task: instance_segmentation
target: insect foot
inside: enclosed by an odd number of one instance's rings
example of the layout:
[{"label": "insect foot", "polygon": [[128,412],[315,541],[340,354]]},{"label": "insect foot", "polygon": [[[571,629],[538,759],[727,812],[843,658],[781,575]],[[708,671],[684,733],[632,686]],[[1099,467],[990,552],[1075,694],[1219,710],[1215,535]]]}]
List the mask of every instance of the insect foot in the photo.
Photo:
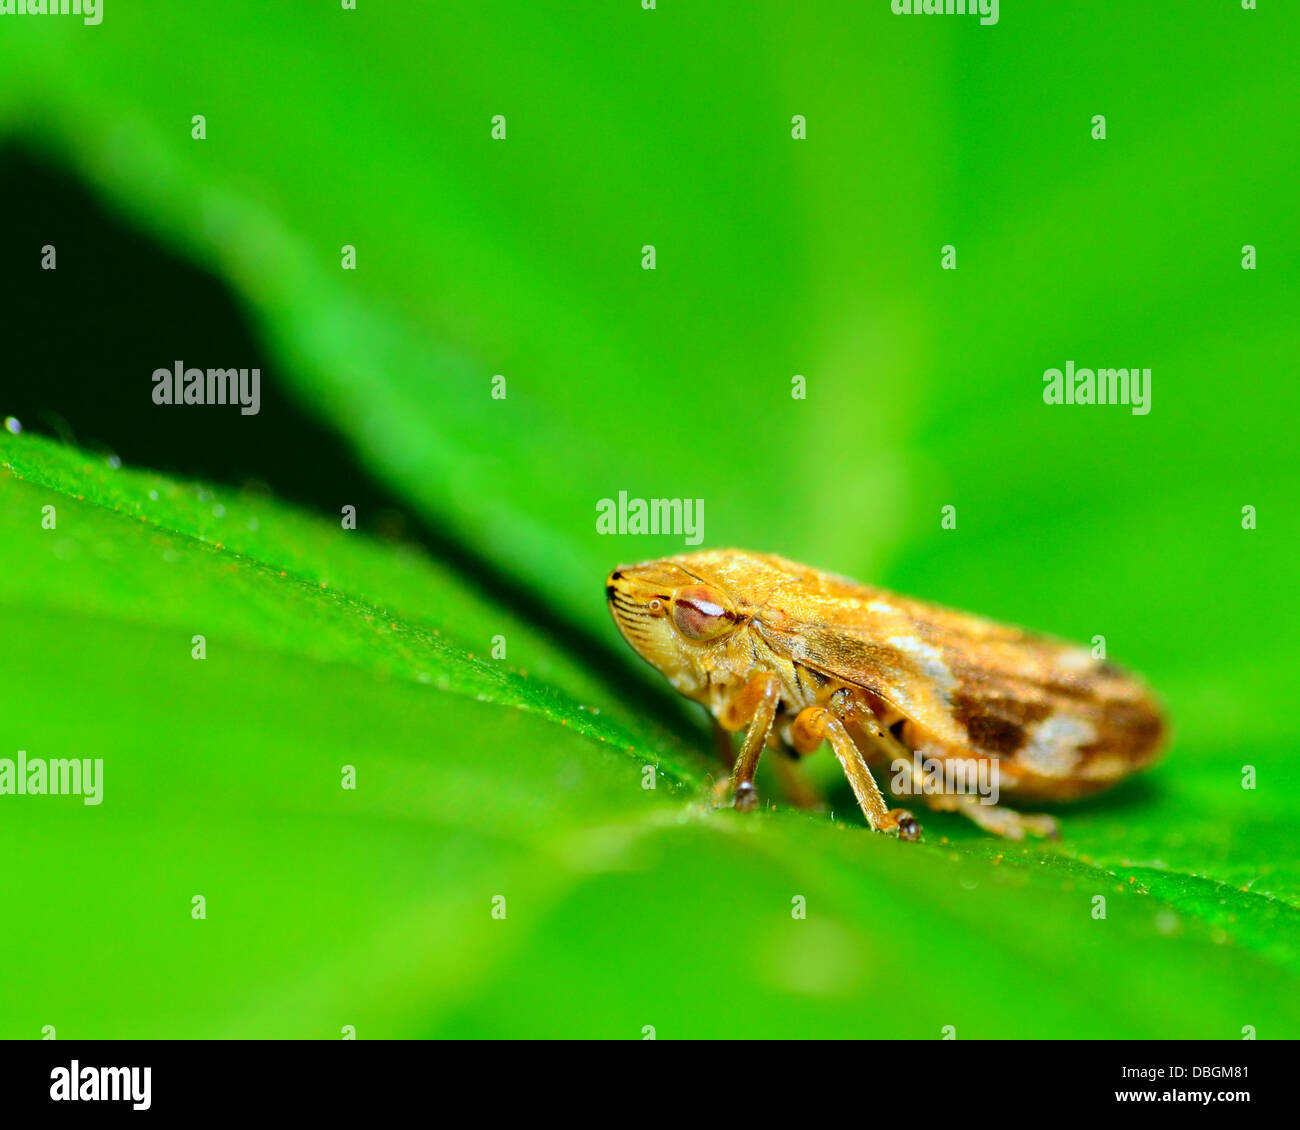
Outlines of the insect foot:
[{"label": "insect foot", "polygon": [[999,805],[987,806],[980,804],[973,798],[962,797],[961,811],[986,831],[1013,840],[1022,840],[1029,834],[1054,840],[1059,839],[1059,826],[1053,817],[1041,814],[1025,814]]},{"label": "insect foot", "polygon": [[739,811],[753,811],[757,806],[758,798],[756,789],[752,782],[744,781],[736,785],[730,777],[724,777],[714,783],[712,790],[712,805],[714,809],[732,807]]},{"label": "insect foot", "polygon": [[1026,814],[1020,814],[1020,822],[1024,829],[1034,835],[1055,840],[1060,840],[1060,832],[1058,823],[1053,817],[1041,814],[1030,815]]},{"label": "insect foot", "polygon": [[909,842],[916,842],[920,837],[922,829],[912,812],[900,808],[889,810],[881,824],[880,830],[885,831],[896,828],[900,839]]}]

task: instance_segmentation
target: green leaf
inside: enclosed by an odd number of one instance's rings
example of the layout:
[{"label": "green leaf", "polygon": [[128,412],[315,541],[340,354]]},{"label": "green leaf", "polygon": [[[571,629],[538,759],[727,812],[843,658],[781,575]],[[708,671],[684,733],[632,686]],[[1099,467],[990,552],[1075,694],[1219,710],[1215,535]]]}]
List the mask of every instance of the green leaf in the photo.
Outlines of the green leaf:
[{"label": "green leaf", "polygon": [[[869,834],[849,805],[831,820],[777,808],[749,817],[711,808],[707,761],[628,713],[549,642],[474,597],[419,555],[249,496],[173,482],[25,436],[0,441],[6,667],[0,700],[9,745],[34,757],[102,757],[102,804],[66,797],[0,797],[0,852],[32,863],[6,869],[2,903],[16,928],[0,932],[0,961],[25,975],[8,979],[0,1036],[34,1036],[48,1023],[62,1036],[335,1036],[504,1035],[689,1036],[776,1035],[1015,1036],[1182,1036],[1295,1035],[1295,871],[1278,830],[1294,811],[1262,816],[1251,796],[1176,849],[1177,816],[1195,792],[1158,773],[1144,796],[1101,802],[1068,818],[1064,850],[993,842],[934,815],[919,846]],[[1212,829],[1223,839],[1251,832],[1278,864],[1243,893],[1217,858]],[[511,664],[468,655],[451,622],[480,635],[503,628]],[[517,647],[549,678],[512,670]],[[658,762],[657,788],[644,789],[643,766]],[[191,659],[192,635],[206,636],[206,659]],[[341,788],[343,766],[355,766],[357,789]],[[193,896],[206,899],[206,919],[191,918]],[[1194,857],[1211,878],[1178,869]],[[1106,918],[1093,918],[1095,896],[1106,896]]]},{"label": "green leaf", "polygon": [[[6,980],[4,1033],[119,1034],[454,1034],[776,1034],[1116,1036],[1297,1035],[1299,751],[1290,706],[1300,611],[1291,589],[1299,546],[1294,511],[1294,185],[1295,21],[1213,4],[1198,12],[1023,5],[997,25],[893,18],[882,5],[603,6],[598,13],[511,2],[336,9],[224,5],[218,18],[124,4],[95,29],[65,19],[13,20],[0,40],[0,129],[75,169],[127,218],[230,282],[271,348],[266,378],[286,382],[437,528],[520,582],[528,606],[420,557],[258,499],[137,475],[31,439],[5,440],[2,710],[13,749],[105,755],[109,797],[101,808],[4,798],[0,846],[37,866],[6,870],[0,956],[30,977]],[[682,536],[604,537],[594,531],[596,502],[630,496],[704,499],[705,543],[768,550],[1014,623],[1106,644],[1111,657],[1144,673],[1168,703],[1176,739],[1163,765],[1112,794],[1062,812],[1063,844],[1008,846],[935,814],[921,846],[866,836],[841,785],[832,822],[778,809],[744,821],[709,806],[713,766],[701,722],[620,647],[597,594],[612,565],[682,549]],[[1041,373],[1065,363],[1152,366],[1152,412],[1043,405]],[[214,892],[207,922],[187,918],[198,886]],[[362,767],[355,794],[337,788],[341,764]],[[1240,270],[1245,243],[1259,246],[1259,271]],[[193,634],[209,637],[209,659],[188,658]],[[808,117],[808,141],[789,138],[794,113]],[[489,138],[495,113],[508,116],[508,141]],[[940,247],[952,243],[959,269],[939,271]],[[662,770],[658,790],[640,788],[646,763]],[[358,270],[340,270],[342,245],[357,246]],[[1088,132],[1096,112],[1109,116],[1105,143]],[[194,113],[207,116],[208,140],[189,138]],[[58,530],[40,529],[44,504],[58,506]]]}]

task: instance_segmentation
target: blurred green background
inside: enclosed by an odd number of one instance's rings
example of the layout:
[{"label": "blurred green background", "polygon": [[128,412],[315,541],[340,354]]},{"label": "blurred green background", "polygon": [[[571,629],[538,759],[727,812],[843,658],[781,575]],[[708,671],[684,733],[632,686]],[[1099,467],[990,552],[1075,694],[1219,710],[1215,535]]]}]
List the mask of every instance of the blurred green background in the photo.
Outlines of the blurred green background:
[{"label": "blurred green background", "polygon": [[[0,160],[81,186],[95,222],[57,215],[58,272],[40,271],[39,179],[7,182],[6,412],[30,426],[0,440],[1,756],[104,758],[105,803],[0,796],[0,1036],[316,1036],[610,1036],[717,1036],[1220,1037],[1300,1035],[1299,770],[1293,709],[1297,303],[1297,13],[1208,0],[1171,6],[1002,4],[1001,21],[891,16],[888,3],[561,4],[107,4],[102,24],[15,16],[0,23]],[[601,593],[614,564],[683,550],[682,537],[598,536],[595,504],[620,492],[705,500],[705,543],[773,551],[903,591],[1083,641],[1104,634],[1111,659],[1143,672],[1169,705],[1177,736],[1163,765],[1110,795],[1065,812],[1060,846],[1010,846],[934,814],[918,847],[868,835],[822,753],[835,816],[711,811],[708,728],[616,638]],[[219,409],[155,408],[150,372],[179,358],[196,365],[260,365],[276,410],[244,426]],[[1152,411],[1044,405],[1042,371],[1065,364],[1152,368]],[[132,268],[137,240],[195,272],[188,285],[161,271],[110,319],[139,327],[132,344],[71,332]],[[408,513],[404,538],[370,520],[381,507]],[[340,530],[338,508],[361,498],[359,531]]]}]

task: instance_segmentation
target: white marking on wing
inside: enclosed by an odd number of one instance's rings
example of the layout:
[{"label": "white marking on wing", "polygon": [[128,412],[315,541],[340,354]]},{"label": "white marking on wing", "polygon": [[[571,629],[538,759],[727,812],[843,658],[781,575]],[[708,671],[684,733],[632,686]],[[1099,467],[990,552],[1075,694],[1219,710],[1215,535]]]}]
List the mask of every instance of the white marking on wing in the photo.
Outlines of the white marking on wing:
[{"label": "white marking on wing", "polygon": [[1090,723],[1078,718],[1065,715],[1054,715],[1045,719],[1035,727],[1026,744],[1016,755],[1018,761],[1032,771],[1045,776],[1064,777],[1071,775],[1082,756],[1078,747],[1095,739],[1097,733]]},{"label": "white marking on wing", "polygon": [[1097,662],[1089,651],[1078,649],[1068,649],[1059,653],[1056,658],[1056,664],[1060,669],[1073,673],[1080,673],[1090,671],[1095,667]]},{"label": "white marking on wing", "polygon": [[888,643],[914,660],[924,675],[928,677],[940,691],[946,704],[950,704],[950,694],[955,685],[955,681],[939,650],[911,636],[896,636],[888,638]]}]

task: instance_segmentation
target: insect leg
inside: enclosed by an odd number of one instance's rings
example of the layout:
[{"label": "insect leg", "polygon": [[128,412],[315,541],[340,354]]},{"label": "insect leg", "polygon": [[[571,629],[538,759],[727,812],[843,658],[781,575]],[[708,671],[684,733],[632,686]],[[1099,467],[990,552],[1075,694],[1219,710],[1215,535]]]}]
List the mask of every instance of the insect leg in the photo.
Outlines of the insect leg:
[{"label": "insect leg", "polygon": [[[899,757],[907,763],[912,778],[914,791],[934,810],[959,812],[986,831],[1014,840],[1024,839],[1027,832],[1041,837],[1059,838],[1058,824],[1051,816],[1022,813],[998,804],[986,804],[974,793],[938,792],[926,792],[924,770],[911,756],[911,752],[905,744],[886,734],[887,740],[897,747]],[[909,723],[904,729],[904,736],[914,735]]]},{"label": "insect leg", "polygon": [[955,810],[960,812],[986,831],[1014,840],[1024,839],[1027,832],[1040,836],[1056,839],[1060,836],[1057,822],[1050,816],[1042,814],[1027,814],[999,805],[983,805],[975,795],[961,795],[956,798]]},{"label": "insect leg", "polygon": [[[824,801],[820,794],[804,777],[792,754],[784,752],[770,761],[779,779],[782,792],[793,806],[807,810],[817,810],[824,807]],[[731,742],[731,733],[714,718],[712,724],[715,744],[718,754],[730,770],[735,763],[736,755]],[[729,776],[718,782],[714,788],[715,803],[721,804],[731,783]]]},{"label": "insect leg", "polygon": [[900,838],[916,840],[921,830],[912,815],[901,809],[889,810],[862,752],[854,742],[843,722],[831,708],[810,705],[797,715],[791,727],[791,738],[796,750],[804,754],[811,753],[825,740],[829,742],[843,769],[863,813],[872,829],[878,831],[899,830]]},{"label": "insect leg", "polygon": [[779,680],[772,673],[764,673],[754,677],[731,699],[718,719],[722,728],[731,732],[749,724],[740,753],[735,762],[732,777],[735,807],[742,810],[752,809],[757,802],[753,779],[761,752],[771,732],[777,708],[779,692]]}]

